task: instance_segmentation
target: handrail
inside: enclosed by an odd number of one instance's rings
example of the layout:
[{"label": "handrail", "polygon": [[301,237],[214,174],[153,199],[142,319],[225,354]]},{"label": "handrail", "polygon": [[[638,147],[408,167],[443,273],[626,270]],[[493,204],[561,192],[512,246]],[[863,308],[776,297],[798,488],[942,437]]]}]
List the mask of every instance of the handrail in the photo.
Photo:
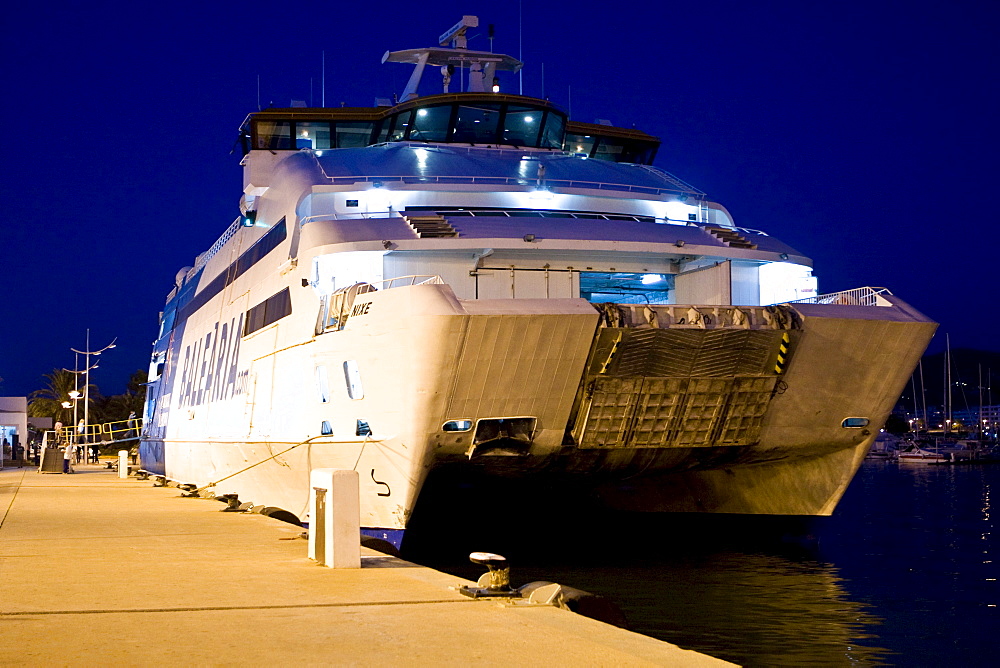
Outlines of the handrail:
[{"label": "handrail", "polygon": [[[328,295],[323,295],[320,300],[320,305],[314,334],[319,335],[327,331],[338,331],[343,329],[350,316],[354,301],[359,295],[381,290],[386,290],[395,288],[434,284],[444,284],[444,280],[438,275],[408,275],[371,282],[359,282],[335,291]],[[375,287],[381,284],[381,288]]]},{"label": "handrail", "polygon": [[[419,285],[436,284],[445,284],[444,280],[438,275],[408,275],[372,282],[373,285],[383,284],[382,288],[375,288],[385,290],[400,287],[406,287]],[[399,285],[394,284],[399,281]]]},{"label": "handrail", "polygon": [[192,275],[205,266],[210,259],[234,236],[236,232],[243,224],[242,218],[237,217],[233,222],[214,243],[210,248],[198,257],[195,265],[188,275]]},{"label": "handrail", "polygon": [[141,435],[144,422],[142,418],[135,417],[129,420],[122,420],[105,423],[85,425],[83,433],[79,433],[75,426],[65,426],[59,429],[48,430],[44,432],[45,443],[50,447],[67,443],[107,445],[111,443],[138,439]]},{"label": "handrail", "polygon": [[791,304],[800,303],[829,304],[863,306],[891,306],[890,302],[881,297],[881,295],[892,295],[891,291],[883,287],[863,287],[787,302]]},{"label": "handrail", "polygon": [[[377,187],[389,182],[423,185],[431,184],[444,185],[458,184],[467,185],[512,186],[529,187],[537,190],[540,179],[521,177],[473,176],[425,176],[403,175],[386,175],[374,176],[358,175],[356,176],[327,176],[328,182],[333,185],[351,185],[359,183],[371,183]],[[571,179],[557,179],[545,178],[543,187],[581,188],[636,193],[649,195],[682,194],[694,194],[700,196],[699,192],[692,192],[680,187],[667,188]]]}]

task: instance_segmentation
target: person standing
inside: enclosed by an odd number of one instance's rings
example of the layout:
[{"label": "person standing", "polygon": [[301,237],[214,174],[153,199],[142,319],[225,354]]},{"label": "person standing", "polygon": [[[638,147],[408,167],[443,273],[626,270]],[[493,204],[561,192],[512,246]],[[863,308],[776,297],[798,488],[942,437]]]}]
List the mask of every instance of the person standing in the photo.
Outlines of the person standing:
[{"label": "person standing", "polygon": [[76,449],[76,445],[69,441],[64,448],[63,463],[63,473],[65,474],[72,473],[72,460],[75,454]]},{"label": "person standing", "polygon": [[126,435],[126,439],[134,438],[138,436],[136,429],[137,425],[136,415],[135,411],[131,411],[128,417],[127,421],[128,431]]},{"label": "person standing", "polygon": [[[77,436],[76,441],[78,445],[83,446],[87,441],[85,420],[81,419],[77,426]],[[84,453],[81,451],[85,448],[76,448],[76,462],[80,464],[81,457]]]}]

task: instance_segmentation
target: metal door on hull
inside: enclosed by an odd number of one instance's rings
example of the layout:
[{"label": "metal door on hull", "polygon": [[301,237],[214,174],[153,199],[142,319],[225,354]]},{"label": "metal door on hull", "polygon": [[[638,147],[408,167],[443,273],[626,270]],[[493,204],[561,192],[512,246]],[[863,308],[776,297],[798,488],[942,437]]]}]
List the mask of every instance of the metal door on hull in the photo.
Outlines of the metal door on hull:
[{"label": "metal door on hull", "polygon": [[578,272],[570,270],[501,268],[481,268],[475,272],[475,298],[482,299],[551,299],[579,297]]}]

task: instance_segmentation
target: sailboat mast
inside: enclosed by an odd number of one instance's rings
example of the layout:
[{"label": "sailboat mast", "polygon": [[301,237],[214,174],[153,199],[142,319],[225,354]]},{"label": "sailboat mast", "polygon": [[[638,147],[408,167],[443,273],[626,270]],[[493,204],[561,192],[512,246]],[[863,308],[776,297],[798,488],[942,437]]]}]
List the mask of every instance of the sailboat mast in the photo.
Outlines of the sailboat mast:
[{"label": "sailboat mast", "polygon": [[945,414],[946,422],[946,434],[950,430],[952,419],[952,399],[951,392],[952,388],[951,371],[950,344],[950,335],[946,335],[945,377],[946,387],[945,397],[946,415]]},{"label": "sailboat mast", "polygon": [[919,374],[921,383],[921,399],[923,419],[923,426],[924,430],[928,430],[928,418],[926,396],[926,391],[922,366],[922,357],[918,363]]}]

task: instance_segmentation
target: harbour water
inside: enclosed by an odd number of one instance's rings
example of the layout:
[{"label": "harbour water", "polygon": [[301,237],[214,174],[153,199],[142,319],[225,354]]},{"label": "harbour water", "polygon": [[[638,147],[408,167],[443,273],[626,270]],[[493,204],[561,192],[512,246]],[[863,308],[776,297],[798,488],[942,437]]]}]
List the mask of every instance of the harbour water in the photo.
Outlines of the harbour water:
[{"label": "harbour water", "polygon": [[665,521],[602,516],[570,526],[560,524],[555,513],[542,508],[518,526],[501,524],[501,515],[481,505],[481,521],[427,541],[413,558],[454,574],[475,578],[481,569],[466,562],[467,551],[482,549],[500,552],[511,560],[514,586],[535,580],[555,581],[609,597],[624,611],[632,630],[748,666],[858,665],[961,666],[997,665],[995,635],[1000,628],[1000,549],[993,506],[1000,483],[1000,465],[950,466],[865,462],[833,517],[791,524],[766,520],[684,518]]}]

